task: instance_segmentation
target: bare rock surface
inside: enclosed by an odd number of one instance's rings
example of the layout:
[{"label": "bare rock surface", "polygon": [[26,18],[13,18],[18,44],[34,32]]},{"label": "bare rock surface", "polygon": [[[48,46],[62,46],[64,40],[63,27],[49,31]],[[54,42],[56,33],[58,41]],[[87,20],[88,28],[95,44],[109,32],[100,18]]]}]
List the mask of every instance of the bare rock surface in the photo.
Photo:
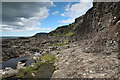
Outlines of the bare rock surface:
[{"label": "bare rock surface", "polygon": [[117,58],[117,54],[115,53],[111,53],[111,55],[104,55],[100,54],[96,55],[92,53],[83,53],[81,48],[79,47],[73,47],[75,48],[71,48],[61,51],[58,55],[57,53],[56,57],[60,58],[58,62],[55,63],[56,69],[57,69],[53,74],[52,78],[118,78],[120,74],[119,68],[119,64],[118,63],[120,62]]}]

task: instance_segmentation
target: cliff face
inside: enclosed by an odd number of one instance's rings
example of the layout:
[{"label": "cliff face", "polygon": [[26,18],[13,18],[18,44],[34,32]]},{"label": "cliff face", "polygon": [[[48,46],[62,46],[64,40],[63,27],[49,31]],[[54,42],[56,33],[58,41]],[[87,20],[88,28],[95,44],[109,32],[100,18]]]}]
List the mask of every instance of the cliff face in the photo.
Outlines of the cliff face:
[{"label": "cliff face", "polygon": [[110,3],[106,2],[106,3],[93,3],[94,5],[93,4],[93,8],[90,9],[85,15],[82,25],[80,25],[77,29],[77,34],[79,37],[86,36],[84,35],[88,34],[95,32],[93,33],[97,32],[96,33],[106,29],[107,28],[108,28],[115,25],[120,19],[120,2],[118,3],[119,2],[114,3]]},{"label": "cliff face", "polygon": [[[84,47],[83,51],[92,52],[109,51],[118,51],[119,36],[120,18],[120,2],[104,2],[106,3],[100,2],[102,3],[98,2],[100,3],[93,3],[93,7],[85,14],[83,22],[79,26],[79,28],[78,26],[76,30],[75,37],[79,40],[81,40],[77,43],[79,43],[84,46]],[[82,44],[81,41],[83,40],[84,40]]]}]

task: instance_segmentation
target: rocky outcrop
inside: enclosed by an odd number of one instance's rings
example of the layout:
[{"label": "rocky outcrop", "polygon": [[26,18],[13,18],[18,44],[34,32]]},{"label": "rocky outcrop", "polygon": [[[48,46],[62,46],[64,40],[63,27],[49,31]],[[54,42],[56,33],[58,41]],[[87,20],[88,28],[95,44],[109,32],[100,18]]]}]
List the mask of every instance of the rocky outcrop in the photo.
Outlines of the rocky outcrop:
[{"label": "rocky outcrop", "polygon": [[108,2],[104,2],[106,3],[100,2],[102,3],[92,3],[94,4],[92,8],[85,14],[83,22],[77,29],[77,33],[76,35],[80,37],[82,37],[91,33],[94,33],[101,32],[101,31],[106,29],[110,27],[115,25],[120,19],[120,10],[119,8],[120,2],[113,2],[115,3]]},{"label": "rocky outcrop", "polygon": [[78,43],[83,46],[83,51],[89,52],[93,52],[97,53],[102,51],[109,52],[113,51],[114,52],[118,52],[119,37],[119,33],[120,29],[119,30],[120,22],[120,2],[113,2],[115,3],[108,2],[104,2],[106,3],[100,2],[102,3],[98,2],[100,3],[94,3],[93,7],[85,14],[83,22],[78,26],[80,27],[77,27],[75,35],[78,40],[79,38],[79,42]]}]

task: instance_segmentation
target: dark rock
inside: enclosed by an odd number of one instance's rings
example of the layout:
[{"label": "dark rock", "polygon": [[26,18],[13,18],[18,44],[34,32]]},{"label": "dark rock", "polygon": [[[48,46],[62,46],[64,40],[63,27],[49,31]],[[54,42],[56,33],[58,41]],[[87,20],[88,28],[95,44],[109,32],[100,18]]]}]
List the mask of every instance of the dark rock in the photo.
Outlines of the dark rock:
[{"label": "dark rock", "polygon": [[[119,23],[120,13],[120,7],[119,9],[120,2],[113,2],[115,3],[108,2],[106,3],[103,2],[99,3],[94,3],[94,6],[84,15],[84,19],[82,23],[77,27],[75,35],[77,39],[78,37],[79,43],[79,44],[84,46],[84,50],[83,51],[89,52],[93,52],[97,53],[103,51],[112,51],[117,52],[118,50],[118,37],[120,22]],[[81,41],[83,40],[84,42]],[[111,8],[108,8],[109,7]]]}]

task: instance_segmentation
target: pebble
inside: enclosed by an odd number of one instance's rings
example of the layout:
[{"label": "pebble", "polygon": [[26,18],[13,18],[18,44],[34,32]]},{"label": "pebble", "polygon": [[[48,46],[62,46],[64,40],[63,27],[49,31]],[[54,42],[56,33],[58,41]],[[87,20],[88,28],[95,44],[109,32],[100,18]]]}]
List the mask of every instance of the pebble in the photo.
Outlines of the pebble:
[{"label": "pebble", "polygon": [[84,73],[83,72],[83,76],[86,76],[88,74]]}]

